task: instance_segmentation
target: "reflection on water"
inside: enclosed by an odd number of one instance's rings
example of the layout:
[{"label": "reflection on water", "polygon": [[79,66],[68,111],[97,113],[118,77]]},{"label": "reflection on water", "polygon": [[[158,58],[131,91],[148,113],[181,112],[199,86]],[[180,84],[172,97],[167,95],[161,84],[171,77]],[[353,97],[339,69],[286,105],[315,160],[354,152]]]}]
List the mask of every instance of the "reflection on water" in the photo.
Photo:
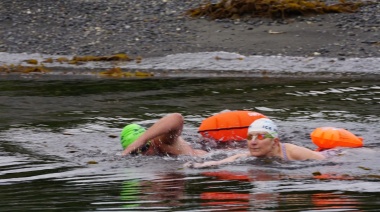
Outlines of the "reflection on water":
[{"label": "reflection on water", "polygon": [[[0,211],[23,211],[28,210],[47,211],[56,210],[79,211],[130,211],[143,210],[166,211],[234,211],[275,210],[279,211],[350,210],[374,211],[378,208],[379,182],[379,142],[380,82],[376,80],[345,79],[327,80],[305,80],[266,78],[229,78],[213,79],[199,78],[141,79],[137,80],[82,78],[60,80],[42,76],[32,80],[20,78],[0,80],[0,188]],[[169,157],[120,157],[121,148],[118,139],[119,132],[126,123],[133,122],[148,126],[167,113],[174,112],[184,113],[185,121],[184,137],[194,146],[199,146],[201,139],[197,133],[197,128],[203,119],[220,111],[241,109],[260,112],[272,118],[279,124],[281,140],[313,148],[309,135],[315,127],[328,126],[345,128],[364,138],[365,148],[343,150],[345,154],[327,161],[289,162],[258,160],[254,159],[211,169],[183,169],[182,164],[189,160],[203,160],[186,157],[173,158]],[[239,150],[218,149],[210,152],[206,160],[220,158]]]},{"label": "reflection on water", "polygon": [[[209,171],[201,172],[196,175],[189,175],[185,181],[185,176],[179,173],[168,173],[158,176],[157,180],[149,181],[142,181],[132,180],[123,182],[121,193],[121,199],[124,204],[123,207],[131,210],[135,210],[139,208],[148,208],[152,210],[187,210],[202,207],[203,210],[232,211],[273,210],[273,208],[285,210],[331,210],[336,209],[345,210],[376,209],[376,201],[375,194],[368,194],[366,195],[358,193],[354,195],[348,193],[337,191],[318,191],[278,192],[260,192],[259,187],[276,183],[280,186],[285,186],[292,183],[292,179],[286,179],[292,176],[287,176],[271,171],[257,169],[244,172],[218,171]],[[297,183],[308,183],[315,180],[304,176],[298,176]],[[363,200],[367,201],[368,205],[363,205]]]}]

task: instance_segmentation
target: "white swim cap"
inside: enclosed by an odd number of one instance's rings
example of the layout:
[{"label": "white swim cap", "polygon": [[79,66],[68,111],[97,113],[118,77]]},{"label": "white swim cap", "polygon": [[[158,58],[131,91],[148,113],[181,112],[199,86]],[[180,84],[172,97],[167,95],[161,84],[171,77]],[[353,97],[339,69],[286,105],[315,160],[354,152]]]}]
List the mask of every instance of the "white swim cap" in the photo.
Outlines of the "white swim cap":
[{"label": "white swim cap", "polygon": [[256,120],[249,126],[248,131],[248,133],[257,131],[262,132],[267,132],[275,138],[279,137],[278,136],[278,131],[277,127],[272,120],[265,118],[261,118]]}]

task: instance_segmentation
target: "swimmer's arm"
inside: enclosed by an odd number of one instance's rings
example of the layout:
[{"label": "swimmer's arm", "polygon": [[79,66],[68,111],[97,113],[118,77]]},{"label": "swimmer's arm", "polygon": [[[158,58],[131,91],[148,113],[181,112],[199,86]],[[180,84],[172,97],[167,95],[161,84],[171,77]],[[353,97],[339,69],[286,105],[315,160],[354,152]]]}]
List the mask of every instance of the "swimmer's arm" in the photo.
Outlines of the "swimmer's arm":
[{"label": "swimmer's arm", "polygon": [[291,159],[296,160],[321,160],[325,159],[325,156],[319,152],[313,151],[307,148],[298,146],[293,147],[295,148],[291,148]]},{"label": "swimmer's arm", "polygon": [[133,151],[142,146],[148,141],[159,137],[162,142],[169,143],[174,143],[178,136],[182,133],[183,125],[184,120],[182,115],[178,113],[173,113],[165,116],[158,121],[153,125],[145,132],[134,142],[125,149],[122,154],[123,156],[129,154]]},{"label": "swimmer's arm", "polygon": [[308,159],[318,160],[322,160],[327,158],[322,154],[321,153],[310,150],[311,152],[311,154],[310,154]]},{"label": "swimmer's arm", "polygon": [[189,162],[185,163],[184,166],[184,167],[193,168],[203,168],[207,167],[216,166],[233,162],[237,160],[238,158],[245,157],[249,156],[249,153],[240,153],[218,161],[209,161],[201,163]]}]

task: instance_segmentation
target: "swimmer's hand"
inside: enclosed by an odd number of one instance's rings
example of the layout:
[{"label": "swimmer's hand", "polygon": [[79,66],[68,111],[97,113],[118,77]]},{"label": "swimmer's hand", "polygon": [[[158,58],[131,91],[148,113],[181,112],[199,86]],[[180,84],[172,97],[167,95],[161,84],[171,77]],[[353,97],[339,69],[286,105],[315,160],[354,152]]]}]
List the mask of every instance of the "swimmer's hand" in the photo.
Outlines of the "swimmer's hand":
[{"label": "swimmer's hand", "polygon": [[199,163],[190,161],[186,163],[183,166],[183,167],[188,168],[204,168],[208,167],[215,166],[219,165],[219,162],[217,161],[210,161],[202,163]]},{"label": "swimmer's hand", "polygon": [[183,167],[188,168],[202,168],[202,163],[198,163],[190,161],[186,163],[183,165]]},{"label": "swimmer's hand", "polygon": [[249,156],[249,152],[247,153],[240,153],[229,157],[222,160],[216,161],[209,161],[201,163],[192,162],[188,162],[183,165],[184,167],[191,168],[203,168],[207,167],[216,166],[224,164],[231,163],[238,159],[239,158],[245,157]]},{"label": "swimmer's hand", "polygon": [[121,156],[124,156],[133,154],[134,151],[138,149],[139,146],[137,146],[133,144],[129,146],[125,149],[123,151],[121,154]]},{"label": "swimmer's hand", "polygon": [[128,150],[128,148],[124,150],[121,154],[121,156],[123,156],[130,155],[132,151],[130,150]]}]

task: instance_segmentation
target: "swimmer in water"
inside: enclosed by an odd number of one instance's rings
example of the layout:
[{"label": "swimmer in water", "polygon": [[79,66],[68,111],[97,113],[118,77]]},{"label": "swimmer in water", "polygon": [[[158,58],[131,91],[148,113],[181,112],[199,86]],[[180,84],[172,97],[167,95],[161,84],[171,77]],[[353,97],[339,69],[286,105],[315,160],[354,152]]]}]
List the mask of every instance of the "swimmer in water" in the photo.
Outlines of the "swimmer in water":
[{"label": "swimmer in water", "polygon": [[280,158],[284,160],[306,160],[310,159],[317,160],[321,160],[326,158],[323,154],[303,147],[288,143],[281,143],[278,137],[278,132],[277,127],[274,122],[269,119],[265,118],[260,118],[255,121],[249,126],[248,131],[247,140],[247,144],[248,152],[240,153],[218,161],[211,161],[200,163],[189,162],[184,164],[185,167],[200,168],[219,165],[233,162],[240,158],[251,157],[251,156],[263,158],[264,157],[275,157]]},{"label": "swimmer in water", "polygon": [[173,156],[180,155],[201,156],[207,154],[206,150],[194,149],[180,136],[182,132],[184,123],[184,119],[182,115],[178,113],[173,113],[165,116],[158,121],[147,130],[136,124],[131,124],[124,127],[121,133],[121,143],[124,150],[122,153],[123,156],[128,154],[137,155],[137,154],[144,155],[169,155]]}]

